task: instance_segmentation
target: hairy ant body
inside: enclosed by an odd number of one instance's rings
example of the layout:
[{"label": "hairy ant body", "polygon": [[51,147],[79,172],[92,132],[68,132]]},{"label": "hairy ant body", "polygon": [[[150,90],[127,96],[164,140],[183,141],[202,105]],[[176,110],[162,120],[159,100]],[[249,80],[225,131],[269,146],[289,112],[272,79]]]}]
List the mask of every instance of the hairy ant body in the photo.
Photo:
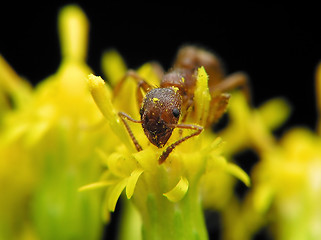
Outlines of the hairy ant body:
[{"label": "hairy ant body", "polygon": [[[188,112],[187,110],[194,107],[194,103],[193,99],[196,86],[197,69],[203,65],[209,76],[209,87],[212,99],[210,112],[207,120],[208,124],[211,124],[219,119],[225,111],[227,106],[230,95],[224,92],[240,86],[246,86],[247,79],[245,75],[241,73],[237,73],[225,78],[220,61],[213,54],[194,46],[185,46],[179,50],[172,69],[161,76],[160,87],[154,88],[151,86],[134,71],[130,70],[119,83],[113,91],[116,96],[123,82],[130,76],[137,81],[137,101],[140,107],[140,112],[141,120],[135,120],[122,111],[118,113],[126,128],[137,150],[141,152],[142,148],[136,139],[126,120],[141,124],[145,134],[151,143],[159,148],[164,147],[175,128],[195,130],[193,133],[181,138],[167,147],[158,160],[159,164],[162,164],[176,146],[192,137],[199,135],[202,131],[204,127],[193,124],[188,124],[178,123],[181,116],[181,122],[185,122]],[[141,90],[147,94],[143,97]],[[247,87],[244,90],[248,96]]]}]

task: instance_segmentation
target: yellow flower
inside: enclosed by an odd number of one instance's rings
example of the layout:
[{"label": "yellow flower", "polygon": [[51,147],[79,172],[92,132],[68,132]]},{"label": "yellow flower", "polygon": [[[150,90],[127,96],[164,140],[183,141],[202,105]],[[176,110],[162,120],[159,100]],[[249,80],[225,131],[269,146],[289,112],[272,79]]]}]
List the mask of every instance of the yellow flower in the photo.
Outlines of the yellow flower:
[{"label": "yellow flower", "polygon": [[245,96],[240,92],[234,92],[231,98],[228,112],[230,121],[227,127],[222,130],[219,134],[222,138],[228,142],[225,153],[226,152],[229,156],[247,148],[254,148],[256,151],[261,152],[273,147],[275,143],[274,137],[271,132],[285,122],[291,112],[289,106],[285,100],[281,98],[276,98],[268,101],[257,109],[251,108],[247,102]]},{"label": "yellow flower", "polygon": [[275,223],[277,227],[274,232],[279,239],[320,239],[321,235],[321,209],[320,205],[321,197],[321,147],[321,138],[308,130],[297,128],[288,132],[281,140],[280,145],[269,151],[264,154],[261,162],[255,168],[253,174],[253,180],[255,184],[253,195],[253,199],[255,206],[259,211],[264,212],[273,206],[271,210],[275,218]]},{"label": "yellow flower", "polygon": [[26,104],[30,100],[31,94],[32,89],[30,84],[19,76],[16,73],[0,54],[0,120],[6,112],[15,108],[19,108]]},{"label": "yellow flower", "polygon": [[[233,159],[234,155],[246,149],[252,149],[260,154],[274,146],[276,142],[271,132],[273,130],[280,126],[288,117],[290,112],[290,108],[284,99],[280,98],[276,98],[268,101],[258,108],[256,109],[251,107],[243,93],[239,91],[234,91],[231,97],[228,110],[229,121],[227,126],[217,134],[228,144],[225,143],[223,155],[228,159]],[[224,211],[230,207],[234,192],[233,192],[235,181],[228,173],[228,171],[223,171],[216,165],[210,169],[212,169],[211,174],[207,174],[204,176],[205,182],[202,190],[207,197],[204,200],[204,207]],[[239,175],[239,178],[246,182],[246,175]],[[211,182],[211,184],[206,184],[206,182]]]},{"label": "yellow flower", "polygon": [[[0,54],[0,196],[0,239],[12,239],[28,237],[30,239],[34,238],[33,230],[30,226],[29,212],[26,208],[26,203],[30,197],[30,193],[34,188],[38,173],[34,167],[33,158],[28,154],[28,150],[21,143],[21,141],[16,141],[11,143],[7,143],[3,133],[13,126],[7,126],[8,116],[14,111],[24,108],[26,104],[30,102],[32,92],[31,85],[19,76],[16,73]],[[14,132],[21,132],[21,128],[17,127]]]},{"label": "yellow flower", "polygon": [[[247,149],[251,149],[255,151],[259,157],[275,148],[277,142],[273,136],[272,131],[281,125],[288,117],[290,113],[290,107],[284,99],[280,98],[276,98],[268,101],[258,108],[254,108],[250,106],[242,92],[234,91],[231,97],[228,111],[229,121],[227,126],[217,134],[227,142],[224,148],[224,154],[227,159],[233,159],[234,155],[239,153]],[[258,209],[254,207],[251,190],[242,202],[235,196],[233,190],[235,182],[229,175],[221,171],[217,171],[217,167],[214,168],[215,174],[208,175],[207,178],[212,179],[211,182],[216,183],[211,185],[207,184],[204,188],[209,197],[204,202],[206,207],[220,211],[224,224],[223,236],[227,239],[250,239],[253,235],[264,223],[264,218],[262,214]],[[220,183],[224,182],[224,190]]]},{"label": "yellow flower", "polygon": [[[207,239],[200,198],[202,187],[200,183],[203,176],[212,174],[217,168],[224,172],[228,172],[237,177],[249,185],[249,177],[238,166],[228,162],[221,154],[222,139],[218,138],[207,129],[198,136],[192,138],[176,147],[163,164],[159,165],[157,160],[165,149],[159,149],[150,143],[144,134],[140,124],[131,124],[133,133],[144,150],[137,152],[131,139],[118,115],[118,111],[123,110],[138,120],[139,114],[138,108],[135,98],[136,85],[129,79],[121,94],[117,95],[116,99],[112,100],[112,89],[106,84],[102,78],[89,74],[88,83],[92,96],[114,133],[122,143],[117,146],[114,152],[108,155],[103,149],[99,148],[98,152],[107,168],[100,181],[83,187],[79,190],[85,190],[103,187],[107,187],[105,206],[107,211],[114,211],[119,195],[125,190],[127,198],[132,200],[141,214],[143,222],[143,234],[146,239],[151,239],[155,236],[173,239],[187,239],[195,234],[201,239]],[[211,97],[207,85],[207,75],[203,67],[198,72],[197,85],[194,98],[197,109],[193,124],[203,124],[202,119],[207,119],[208,110]],[[148,63],[138,70],[139,74],[149,81],[148,75],[156,76],[151,71],[152,69]],[[106,65],[115,58],[119,63],[119,57],[113,52],[104,57]],[[181,132],[175,129],[169,141],[174,141],[181,138]],[[151,85],[155,85],[155,81],[160,81],[156,78],[152,78]],[[184,130],[183,135],[188,134],[189,130]],[[204,178],[203,183],[212,184],[208,182]]]},{"label": "yellow flower", "polygon": [[321,142],[321,138],[309,130],[301,128],[294,128],[286,133],[279,142],[276,141],[271,147],[260,152],[260,161],[255,165],[251,175],[252,183],[252,188],[247,194],[243,202],[232,201],[229,206],[224,212],[225,237],[229,239],[251,239],[256,232],[265,225],[272,226],[274,236],[278,239],[320,239],[321,213],[320,203],[321,199],[321,150],[320,146]]},{"label": "yellow flower", "polygon": [[[88,22],[86,16],[78,6],[69,6],[62,9],[59,16],[59,30],[62,49],[62,62],[57,72],[43,81],[32,90],[28,85],[9,69],[4,60],[0,58],[0,69],[5,71],[1,71],[0,76],[1,85],[5,86],[3,93],[13,99],[14,109],[7,108],[1,120],[0,156],[0,182],[1,186],[5,184],[11,188],[0,188],[1,194],[0,207],[13,212],[0,216],[1,227],[0,232],[4,231],[1,226],[13,228],[4,230],[23,235],[24,225],[15,230],[14,226],[8,226],[11,217],[15,223],[22,216],[21,222],[34,229],[29,231],[41,239],[61,239],[65,238],[90,239],[97,239],[101,234],[102,224],[99,217],[100,213],[100,194],[85,195],[78,194],[77,189],[84,184],[97,178],[101,174],[100,159],[91,152],[95,147],[104,145],[109,142],[102,139],[111,131],[107,126],[101,128],[99,132],[91,127],[101,121],[102,117],[91,97],[87,87],[86,79],[91,70],[85,63],[87,48]],[[72,228],[65,222],[72,222]],[[22,205],[23,211],[17,213]],[[24,209],[28,205],[30,209]],[[5,102],[0,103],[5,106]]]}]

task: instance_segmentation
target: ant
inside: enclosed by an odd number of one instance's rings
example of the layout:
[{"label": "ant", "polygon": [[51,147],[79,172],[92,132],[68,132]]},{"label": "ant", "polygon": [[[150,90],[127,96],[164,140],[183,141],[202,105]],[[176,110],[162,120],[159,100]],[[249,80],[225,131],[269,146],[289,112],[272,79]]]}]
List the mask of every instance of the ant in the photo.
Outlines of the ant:
[{"label": "ant", "polygon": [[[172,68],[166,73],[159,71],[160,67],[156,70],[161,73],[161,77],[160,87],[153,88],[133,70],[129,70],[116,86],[114,90],[114,97],[119,92],[120,88],[124,82],[129,76],[137,81],[137,101],[140,107],[140,112],[141,120],[135,120],[127,114],[123,112],[118,113],[126,128],[138,152],[143,149],[136,139],[126,120],[141,124],[145,134],[151,143],[159,148],[163,148],[172,134],[174,128],[195,130],[191,134],[181,138],[170,145],[166,149],[160,156],[158,160],[159,165],[163,163],[176,146],[189,139],[200,134],[205,127],[193,124],[178,123],[181,116],[181,122],[185,122],[188,115],[194,107],[194,103],[193,99],[196,86],[197,70],[202,65],[209,76],[209,88],[211,96],[211,106],[209,116],[207,120],[207,125],[214,123],[223,115],[226,110],[230,95],[225,92],[234,88],[244,86],[244,92],[248,97],[247,79],[246,75],[242,73],[235,73],[225,78],[221,62],[215,55],[199,47],[187,45],[181,48],[178,52],[176,59]],[[147,94],[143,97],[141,89]]]}]

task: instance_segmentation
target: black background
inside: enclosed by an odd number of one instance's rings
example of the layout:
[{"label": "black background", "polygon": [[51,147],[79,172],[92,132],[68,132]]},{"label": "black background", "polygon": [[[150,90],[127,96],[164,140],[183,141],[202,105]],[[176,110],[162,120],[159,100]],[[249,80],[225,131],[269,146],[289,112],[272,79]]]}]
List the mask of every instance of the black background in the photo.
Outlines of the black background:
[{"label": "black background", "polygon": [[[316,119],[314,81],[315,69],[321,57],[321,46],[320,21],[316,12],[317,6],[260,5],[252,4],[218,6],[214,3],[193,2],[175,6],[163,4],[145,5],[129,5],[125,2],[115,4],[107,2],[77,1],[88,16],[91,26],[88,59],[88,63],[97,74],[101,74],[100,63],[103,50],[113,47],[117,48],[125,58],[129,67],[134,68],[149,60],[158,60],[165,68],[169,68],[177,50],[183,43],[194,43],[199,44],[212,50],[222,58],[229,73],[242,70],[248,73],[251,79],[254,103],[256,106],[275,96],[283,96],[290,102],[293,108],[293,114],[287,126],[302,125],[314,128]],[[46,4],[17,3],[3,7],[0,21],[1,27],[0,52],[19,73],[35,84],[58,69],[60,58],[60,51],[57,33],[57,14],[60,8],[67,4],[59,2],[45,3]]]},{"label": "black background", "polygon": [[[224,6],[219,6],[214,2],[191,2],[173,6],[164,4],[144,5],[128,5],[125,1],[118,4],[113,4],[109,2],[78,1],[79,6],[83,8],[90,21],[90,33],[88,63],[96,74],[103,74],[100,68],[101,56],[103,51],[112,47],[118,49],[125,59],[129,67],[135,68],[148,61],[157,59],[165,68],[169,68],[177,50],[181,45],[187,43],[198,44],[212,50],[222,58],[228,73],[242,70],[249,74],[251,82],[254,106],[258,106],[268,99],[279,96],[286,98],[292,106],[293,110],[291,118],[281,131],[294,126],[307,126],[314,130],[317,115],[316,110],[314,81],[315,69],[321,58],[321,23],[317,11],[320,6],[301,6],[299,1],[298,6],[280,5],[269,5],[245,4],[236,6],[231,3]],[[60,51],[57,33],[57,14],[60,8],[67,4],[59,2],[44,2],[39,4],[23,3],[17,3],[2,7],[0,17],[0,52],[19,74],[25,77],[35,84],[56,71],[60,61]]]}]

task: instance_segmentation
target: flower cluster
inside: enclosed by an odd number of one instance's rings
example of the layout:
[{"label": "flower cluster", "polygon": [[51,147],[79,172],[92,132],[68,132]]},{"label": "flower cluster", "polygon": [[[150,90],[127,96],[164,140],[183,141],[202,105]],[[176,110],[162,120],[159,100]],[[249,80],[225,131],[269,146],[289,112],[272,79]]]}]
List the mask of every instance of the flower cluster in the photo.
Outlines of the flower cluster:
[{"label": "flower cluster", "polygon": [[[100,220],[100,196],[96,194],[83,196],[78,194],[77,189],[89,181],[94,181],[101,173],[100,158],[93,156],[92,149],[102,144],[104,140],[102,134],[109,134],[107,127],[98,132],[87,129],[101,119],[101,115],[97,110],[87,89],[86,78],[91,71],[85,62],[87,46],[88,24],[86,17],[82,11],[76,6],[70,6],[63,9],[59,16],[59,30],[62,49],[62,61],[57,72],[44,80],[34,88],[26,81],[15,73],[1,56],[0,61],[1,106],[0,145],[0,239],[68,239],[73,238],[82,239],[94,239],[101,236],[102,224]],[[68,226],[70,222],[74,223]]]},{"label": "flower cluster", "polygon": [[[121,110],[135,119],[140,119],[139,108],[137,104],[137,82],[129,75],[115,95],[118,82],[126,75],[128,69],[118,51],[111,50],[104,53],[102,59],[102,70],[107,81],[95,75],[86,63],[87,44],[89,24],[82,10],[78,6],[70,5],[61,10],[58,20],[62,54],[62,61],[56,73],[48,77],[34,87],[16,73],[0,55],[0,239],[100,239],[104,220],[109,222],[118,202],[122,200],[123,211],[119,239],[209,239],[204,217],[204,209],[219,212],[223,239],[252,239],[261,229],[265,229],[277,239],[321,239],[321,177],[320,119],[318,125],[319,135],[305,128],[295,128],[288,131],[278,140],[272,132],[285,122],[291,111],[288,103],[282,98],[273,99],[256,108],[251,105],[242,91],[232,91],[227,113],[228,121],[224,128],[216,132],[206,125],[211,106],[211,96],[208,85],[208,76],[203,66],[197,70],[197,78],[193,101],[195,107],[185,120],[188,123],[205,127],[202,133],[187,140],[175,147],[164,163],[159,164],[158,159],[165,148],[160,149],[151,144],[145,134],[140,123],[129,122],[132,133],[143,148],[137,151],[131,137],[118,114]],[[158,86],[161,80],[153,63],[145,63],[135,72],[151,86]],[[235,157],[245,149],[254,152],[258,159],[248,174],[235,163]],[[175,129],[166,146],[191,133],[192,129]],[[321,64],[316,73],[316,84],[319,115],[321,111]],[[241,199],[234,190],[239,179],[248,189]]]},{"label": "flower cluster", "polygon": [[[204,229],[204,220],[202,216],[200,197],[207,198],[205,189],[208,185],[212,185],[213,177],[208,177],[220,172],[224,174],[229,173],[244,181],[246,185],[250,184],[249,176],[236,165],[226,160],[221,154],[223,141],[212,133],[210,129],[206,129],[200,136],[191,139],[176,147],[164,164],[159,165],[157,161],[163,150],[151,145],[144,134],[141,126],[137,124],[132,126],[135,136],[143,146],[143,150],[138,153],[117,114],[119,110],[129,112],[138,118],[138,108],[134,103],[118,108],[112,102],[111,88],[99,77],[90,74],[88,82],[94,100],[115,134],[123,144],[119,145],[112,154],[108,154],[102,149],[98,149],[107,169],[103,174],[100,181],[83,187],[81,190],[107,186],[106,202],[106,210],[114,211],[116,203],[121,193],[125,188],[127,198],[132,199],[142,216],[145,232],[145,239],[153,239],[156,235],[174,239],[187,239],[196,234],[203,240],[207,235]],[[206,119],[209,108],[210,97],[207,82],[208,78],[204,68],[200,68],[198,72],[197,85],[194,98],[195,103],[200,109],[193,118],[195,124],[200,124],[202,119]],[[116,95],[118,99],[128,101],[127,96],[135,96],[136,88],[128,84],[121,94]],[[154,75],[150,65],[145,65],[137,72],[146,79],[154,79],[148,75]],[[114,63],[113,58],[120,59],[114,52],[106,54],[105,58]],[[174,130],[171,142],[181,137],[179,130]],[[186,229],[183,234],[173,231],[173,228]],[[169,225],[168,221],[172,222],[179,221],[176,226]],[[205,194],[200,196],[201,191]]]}]

